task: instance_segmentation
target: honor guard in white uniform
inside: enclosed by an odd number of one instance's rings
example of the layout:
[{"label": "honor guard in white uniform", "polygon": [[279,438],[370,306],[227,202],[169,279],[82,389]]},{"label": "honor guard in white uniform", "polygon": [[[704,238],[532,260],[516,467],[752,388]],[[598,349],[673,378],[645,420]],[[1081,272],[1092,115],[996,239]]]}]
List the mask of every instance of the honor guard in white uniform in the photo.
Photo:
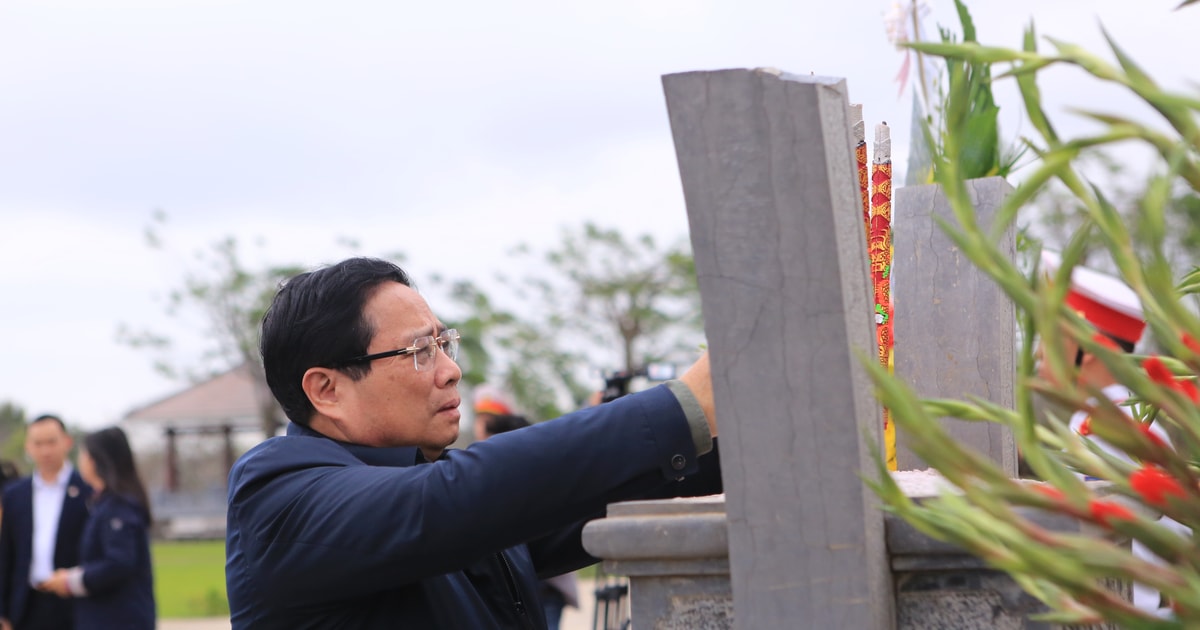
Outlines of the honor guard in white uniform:
[{"label": "honor guard in white uniform", "polygon": [[[1146,327],[1142,306],[1136,293],[1118,278],[1081,266],[1072,269],[1066,304],[1096,328],[1097,332],[1112,341],[1125,352],[1133,352]],[[1118,381],[1099,358],[1087,352],[1072,340],[1061,335],[1051,343],[1061,343],[1067,357],[1073,357],[1077,385],[1095,387],[1119,407],[1132,393]],[[1169,613],[1158,592],[1135,582],[1133,590],[1135,607],[1162,615]],[[1096,436],[1091,436],[1087,427],[1088,417],[1086,411],[1078,411],[1070,418],[1070,429],[1082,435],[1087,435],[1106,452],[1127,461],[1132,461],[1127,455]],[[1056,252],[1042,251],[1042,267],[1051,279],[1061,266],[1061,257]],[[1162,560],[1137,541],[1133,541],[1132,552],[1139,558],[1162,565]],[[1049,367],[1045,361],[1039,361],[1039,376],[1053,382]],[[1163,428],[1156,424],[1150,430],[1169,445],[1170,440]],[[1171,519],[1163,518],[1159,522],[1184,533],[1188,530]],[[1044,335],[1040,344],[1049,342]],[[1044,349],[1039,346],[1039,360]]]}]

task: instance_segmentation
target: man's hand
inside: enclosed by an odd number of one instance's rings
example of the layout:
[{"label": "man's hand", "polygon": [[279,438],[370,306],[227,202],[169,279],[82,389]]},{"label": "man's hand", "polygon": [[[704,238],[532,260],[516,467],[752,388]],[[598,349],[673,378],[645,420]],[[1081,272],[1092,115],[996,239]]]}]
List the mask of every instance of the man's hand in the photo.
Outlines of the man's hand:
[{"label": "man's hand", "polygon": [[696,398],[705,414],[711,435],[717,437],[717,431],[715,407],[713,399],[713,390],[708,350],[699,359],[680,376],[679,380],[687,385]]},{"label": "man's hand", "polygon": [[0,630],[13,630],[12,623],[6,618],[0,618]]},{"label": "man's hand", "polygon": [[38,589],[56,594],[60,597],[67,598],[71,596],[71,594],[68,583],[68,571],[65,569],[58,569],[51,577],[37,586]]}]

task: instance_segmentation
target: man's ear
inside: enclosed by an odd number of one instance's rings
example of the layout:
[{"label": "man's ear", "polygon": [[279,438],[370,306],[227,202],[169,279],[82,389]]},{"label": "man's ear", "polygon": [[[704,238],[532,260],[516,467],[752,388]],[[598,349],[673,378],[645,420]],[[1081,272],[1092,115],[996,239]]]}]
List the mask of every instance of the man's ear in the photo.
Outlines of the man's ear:
[{"label": "man's ear", "polygon": [[302,388],[318,414],[330,417],[339,417],[338,409],[341,402],[338,387],[344,378],[343,374],[333,369],[321,367],[315,367],[307,369],[302,378]]}]

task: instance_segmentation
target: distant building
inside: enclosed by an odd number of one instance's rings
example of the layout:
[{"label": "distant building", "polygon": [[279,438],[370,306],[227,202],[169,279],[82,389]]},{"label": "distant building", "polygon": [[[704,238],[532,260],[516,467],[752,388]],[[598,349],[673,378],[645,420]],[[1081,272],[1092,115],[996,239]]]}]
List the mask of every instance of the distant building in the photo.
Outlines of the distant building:
[{"label": "distant building", "polygon": [[128,435],[149,492],[160,535],[173,538],[192,537],[219,537],[224,535],[227,476],[236,458],[263,439],[256,387],[249,368],[242,365],[128,413],[120,423]]}]

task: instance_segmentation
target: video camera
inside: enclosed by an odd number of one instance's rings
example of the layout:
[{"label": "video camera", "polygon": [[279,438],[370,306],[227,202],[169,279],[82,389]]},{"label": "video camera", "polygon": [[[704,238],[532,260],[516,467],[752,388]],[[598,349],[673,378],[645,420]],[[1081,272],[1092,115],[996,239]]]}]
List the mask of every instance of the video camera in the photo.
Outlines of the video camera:
[{"label": "video camera", "polygon": [[634,378],[643,377],[651,381],[664,381],[675,378],[676,367],[669,363],[651,363],[633,372],[625,371],[616,371],[605,375],[605,387],[601,400],[602,404],[629,394],[629,384]]}]

